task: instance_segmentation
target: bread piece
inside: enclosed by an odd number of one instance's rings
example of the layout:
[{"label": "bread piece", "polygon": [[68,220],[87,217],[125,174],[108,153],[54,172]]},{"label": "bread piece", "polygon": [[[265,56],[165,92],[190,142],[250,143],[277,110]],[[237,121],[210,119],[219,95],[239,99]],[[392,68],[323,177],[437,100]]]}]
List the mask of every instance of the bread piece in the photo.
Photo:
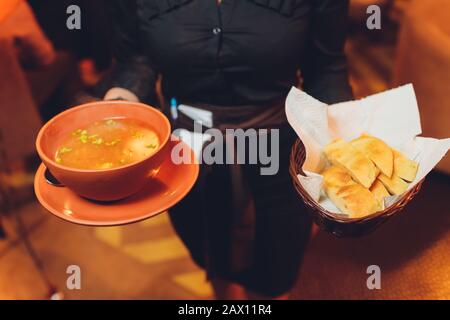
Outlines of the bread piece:
[{"label": "bread piece", "polygon": [[368,189],[379,174],[379,170],[369,158],[346,142],[341,139],[338,139],[325,147],[324,152],[326,156],[333,165],[340,167],[346,170],[356,182],[358,182]]},{"label": "bread piece", "polygon": [[347,172],[346,170],[337,166],[331,166],[325,170],[322,174],[324,179],[323,181],[324,187],[337,187],[351,185],[356,183],[352,178]]},{"label": "bread piece", "polygon": [[324,190],[333,203],[344,213],[353,218],[358,218],[366,216],[376,212],[382,209],[380,203],[370,191],[354,181],[348,173],[343,169],[336,166],[333,166],[323,172],[324,182]]},{"label": "bread piece", "polygon": [[390,147],[383,141],[370,135],[364,134],[359,138],[351,141],[351,145],[355,148],[360,151],[364,154],[379,168],[381,172],[385,174],[386,176],[391,177],[393,172],[393,164],[394,160],[393,153]]},{"label": "bread piece", "polygon": [[403,154],[398,151],[394,149],[393,148],[394,162],[394,171],[395,175],[409,182],[413,182],[417,174],[418,168],[418,163],[405,157]]},{"label": "bread piece", "polygon": [[378,177],[378,181],[379,179],[387,189],[391,195],[400,195],[404,193],[407,189],[408,188],[408,184],[394,173],[392,177],[390,178],[385,175],[381,173]]},{"label": "bread piece", "polygon": [[380,202],[380,205],[383,209],[384,207],[384,198],[390,196],[389,192],[388,191],[380,180],[377,179],[373,184],[370,189],[370,190],[377,200],[378,201]]}]

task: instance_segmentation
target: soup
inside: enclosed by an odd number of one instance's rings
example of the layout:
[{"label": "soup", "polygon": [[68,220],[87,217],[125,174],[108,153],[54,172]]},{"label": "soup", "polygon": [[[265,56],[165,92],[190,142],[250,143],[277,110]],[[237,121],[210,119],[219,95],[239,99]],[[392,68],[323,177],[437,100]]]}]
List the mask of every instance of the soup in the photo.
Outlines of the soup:
[{"label": "soup", "polygon": [[59,164],[70,167],[80,169],[89,169],[96,170],[113,168],[133,163],[141,160],[149,156],[155,152],[159,146],[160,142],[156,133],[147,126],[142,125],[139,121],[125,118],[110,118],[95,122],[82,128],[79,128],[72,132],[60,146],[55,155],[55,161]]}]

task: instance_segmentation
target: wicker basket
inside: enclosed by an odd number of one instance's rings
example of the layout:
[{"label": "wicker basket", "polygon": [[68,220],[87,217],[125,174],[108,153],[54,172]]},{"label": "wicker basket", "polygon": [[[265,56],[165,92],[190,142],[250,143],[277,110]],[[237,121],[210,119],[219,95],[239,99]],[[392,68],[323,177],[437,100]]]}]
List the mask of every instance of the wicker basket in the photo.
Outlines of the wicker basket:
[{"label": "wicker basket", "polygon": [[373,231],[379,226],[385,222],[394,215],[398,213],[405,207],[408,202],[412,200],[419,191],[422,185],[423,180],[418,183],[415,187],[403,195],[398,202],[382,211],[373,214],[363,218],[353,218],[337,217],[323,208],[315,201],[311,197],[305,190],[300,183],[297,174],[305,175],[302,169],[306,155],[305,148],[302,142],[298,139],[292,148],[290,159],[290,166],[289,170],[295,189],[301,197],[306,205],[316,224],[322,229],[333,234],[338,237],[355,237],[365,235]]}]

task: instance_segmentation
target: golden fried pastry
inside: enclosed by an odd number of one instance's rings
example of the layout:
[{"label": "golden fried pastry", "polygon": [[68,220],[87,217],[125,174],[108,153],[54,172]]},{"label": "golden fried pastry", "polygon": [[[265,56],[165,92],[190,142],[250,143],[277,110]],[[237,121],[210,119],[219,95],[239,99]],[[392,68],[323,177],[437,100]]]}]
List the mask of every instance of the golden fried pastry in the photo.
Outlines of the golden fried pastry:
[{"label": "golden fried pastry", "polygon": [[375,180],[379,173],[379,170],[370,159],[366,157],[363,153],[355,148],[349,143],[346,142],[341,139],[338,139],[325,147],[324,150],[326,156],[333,165],[343,168],[350,174],[353,179],[363,185],[364,187],[369,188]]},{"label": "golden fried pastry", "polygon": [[347,172],[346,170],[337,166],[331,166],[325,170],[322,174],[324,178],[324,186],[327,187],[337,187],[350,185],[356,183],[352,178]]},{"label": "golden fried pastry", "polygon": [[381,181],[377,179],[373,184],[370,189],[370,190],[375,197],[380,203],[381,207],[384,207],[384,198],[390,196],[389,192],[388,191]]},{"label": "golden fried pastry", "polygon": [[335,140],[324,148],[324,153],[332,165],[322,173],[324,178],[323,189],[334,204],[344,213],[354,218],[367,216],[384,209],[384,199],[391,195],[401,195],[408,189],[409,183],[415,179],[418,169],[418,163],[407,158],[397,150],[390,148],[383,140],[364,134],[348,143],[341,139]]},{"label": "golden fried pastry", "polygon": [[343,169],[337,166],[333,166],[323,171],[324,183],[324,189],[328,196],[341,211],[353,218],[357,218],[366,216],[376,212],[382,209],[381,204],[370,191],[354,181],[348,173]]},{"label": "golden fried pastry", "polygon": [[392,177],[390,178],[385,175],[382,173],[378,176],[378,180],[380,180],[387,189],[391,195],[400,195],[404,193],[407,189],[408,188],[408,184],[394,173]]},{"label": "golden fried pastry", "polygon": [[409,182],[411,182],[415,179],[418,169],[418,163],[405,157],[403,154],[398,151],[394,149],[393,148],[394,162],[394,173],[399,177]]},{"label": "golden fried pastry", "polygon": [[360,151],[368,157],[380,170],[383,173],[390,178],[392,176],[394,163],[394,158],[393,153],[390,147],[383,141],[379,139],[366,134],[364,134],[359,138],[351,141],[351,145],[355,148]]}]

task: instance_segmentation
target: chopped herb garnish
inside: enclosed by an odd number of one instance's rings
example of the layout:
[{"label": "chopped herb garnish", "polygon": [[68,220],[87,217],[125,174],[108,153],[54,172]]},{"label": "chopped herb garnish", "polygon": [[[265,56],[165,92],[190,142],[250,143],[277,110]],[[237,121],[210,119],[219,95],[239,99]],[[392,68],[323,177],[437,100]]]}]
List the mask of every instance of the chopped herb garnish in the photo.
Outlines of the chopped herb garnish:
[{"label": "chopped herb garnish", "polygon": [[103,139],[102,138],[98,138],[94,140],[91,142],[91,143],[95,145],[101,145],[103,143]]},{"label": "chopped herb garnish", "polygon": [[80,129],[75,130],[72,134],[73,136],[77,136],[81,134],[82,130]]},{"label": "chopped herb garnish", "polygon": [[80,141],[83,143],[87,143],[88,141],[88,136],[87,135],[84,135],[80,136]]},{"label": "chopped herb garnish", "polygon": [[105,145],[108,146],[114,146],[120,142],[121,140],[119,139],[115,139],[117,140],[114,140],[110,142],[106,142]]},{"label": "chopped herb garnish", "polygon": [[144,135],[140,132],[135,132],[132,137],[135,138],[140,139],[144,137]]},{"label": "chopped herb garnish", "polygon": [[62,147],[59,151],[60,155],[61,154],[67,153],[72,151],[72,148],[68,147]]}]

